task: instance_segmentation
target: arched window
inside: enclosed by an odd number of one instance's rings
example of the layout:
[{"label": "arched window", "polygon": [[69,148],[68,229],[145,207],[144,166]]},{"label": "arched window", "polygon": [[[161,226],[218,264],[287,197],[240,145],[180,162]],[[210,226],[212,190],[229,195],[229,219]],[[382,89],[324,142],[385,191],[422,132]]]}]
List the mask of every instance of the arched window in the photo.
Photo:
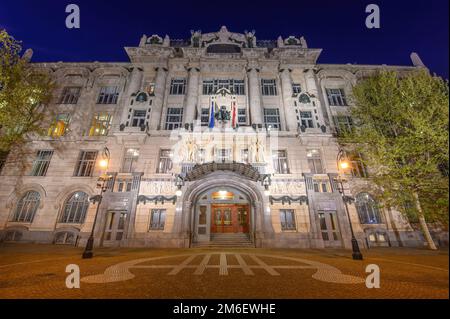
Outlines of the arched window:
[{"label": "arched window", "polygon": [[356,206],[360,221],[363,224],[378,224],[382,223],[382,222],[377,204],[370,194],[366,193],[361,193],[356,196]]},{"label": "arched window", "polygon": [[12,221],[15,222],[24,222],[31,223],[33,220],[37,210],[40,204],[40,194],[35,191],[29,191],[20,199],[17,205]]},{"label": "arched window", "polygon": [[60,221],[62,223],[73,223],[80,224],[84,222],[84,221],[89,204],[89,199],[87,194],[83,192],[76,192],[71,195],[64,205]]}]

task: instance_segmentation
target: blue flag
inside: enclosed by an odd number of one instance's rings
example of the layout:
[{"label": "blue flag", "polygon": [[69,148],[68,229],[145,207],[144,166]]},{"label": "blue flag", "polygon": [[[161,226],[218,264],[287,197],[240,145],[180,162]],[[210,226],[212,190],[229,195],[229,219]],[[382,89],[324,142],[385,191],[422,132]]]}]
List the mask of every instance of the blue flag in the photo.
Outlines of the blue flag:
[{"label": "blue flag", "polygon": [[215,104],[216,103],[212,102],[210,113],[209,126],[209,128],[214,128],[215,126]]}]

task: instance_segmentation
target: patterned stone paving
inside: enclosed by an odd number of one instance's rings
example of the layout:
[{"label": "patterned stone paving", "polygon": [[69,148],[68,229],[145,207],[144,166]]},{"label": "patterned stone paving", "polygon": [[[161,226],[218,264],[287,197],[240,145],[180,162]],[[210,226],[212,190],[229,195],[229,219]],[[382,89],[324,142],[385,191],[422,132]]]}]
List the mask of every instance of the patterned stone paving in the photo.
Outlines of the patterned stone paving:
[{"label": "patterned stone paving", "polygon": [[[57,298],[68,299],[91,298],[149,298],[188,299],[217,298],[221,299],[270,298],[369,298],[386,299],[409,298],[432,298],[447,299],[449,291],[448,250],[433,251],[402,248],[374,249],[363,251],[364,261],[351,260],[351,252],[347,250],[244,249],[96,249],[94,259],[84,261],[81,257],[83,249],[64,246],[40,245],[12,245],[0,244],[0,298]],[[370,264],[378,264],[381,271],[381,289],[368,289],[364,283],[366,276],[365,268]],[[66,267],[73,263],[80,267],[82,281],[80,289],[68,289],[65,284],[67,276]]]},{"label": "patterned stone paving", "polygon": [[[240,269],[245,276],[254,276],[252,269],[263,269],[269,276],[280,276],[280,271],[284,269],[313,269],[317,271],[311,277],[319,281],[342,284],[352,284],[365,283],[364,279],[349,275],[342,274],[340,270],[335,267],[326,264],[305,259],[280,256],[275,255],[247,254],[257,265],[250,265],[243,259],[242,254],[226,252],[215,252],[213,253],[202,253],[187,255],[171,256],[174,257],[186,257],[180,264],[154,265],[140,265],[140,264],[158,260],[170,259],[172,257],[159,257],[139,259],[124,262],[107,268],[103,274],[86,277],[81,279],[82,282],[98,284],[125,281],[135,278],[135,275],[129,270],[133,268],[146,269],[171,269],[166,275],[174,276],[186,269],[194,269],[193,275],[199,276],[204,274],[206,269],[218,269],[218,276],[229,276],[228,269]],[[297,262],[302,265],[270,265],[263,261],[260,257],[266,257]],[[227,256],[233,256],[238,260],[239,265],[230,265],[227,261]],[[210,264],[210,260],[213,255],[220,255],[220,264]],[[200,264],[192,264],[192,261],[198,256],[202,257]]]}]

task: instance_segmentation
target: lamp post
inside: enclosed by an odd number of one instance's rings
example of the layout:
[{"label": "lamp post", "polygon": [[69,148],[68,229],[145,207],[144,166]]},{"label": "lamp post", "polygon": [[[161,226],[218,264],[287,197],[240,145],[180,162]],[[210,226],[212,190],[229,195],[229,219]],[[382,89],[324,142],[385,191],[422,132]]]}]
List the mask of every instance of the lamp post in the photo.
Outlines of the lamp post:
[{"label": "lamp post", "polygon": [[109,163],[110,158],[110,154],[109,149],[105,147],[102,154],[102,159],[99,163],[100,167],[105,170],[105,174],[100,175],[98,181],[102,183],[97,183],[97,187],[101,189],[100,194],[91,198],[91,201],[97,202],[97,206],[93,224],[90,236],[88,239],[85,249],[82,256],[83,259],[89,259],[93,258],[94,238],[94,233],[99,211],[100,206],[102,202],[103,196],[107,189],[106,183],[112,178],[108,175],[106,173]]},{"label": "lamp post", "polygon": [[[345,195],[343,183],[344,179],[340,176],[340,172],[339,177],[335,179],[339,185],[339,192],[341,193],[349,223],[351,234],[352,252],[352,256],[354,260],[363,260],[363,256],[360,251],[358,242],[354,234],[353,228],[347,202],[352,199]],[[339,173],[341,168],[343,170],[348,169],[349,165],[345,158],[346,157],[344,151],[340,148],[337,158],[338,171]]]}]

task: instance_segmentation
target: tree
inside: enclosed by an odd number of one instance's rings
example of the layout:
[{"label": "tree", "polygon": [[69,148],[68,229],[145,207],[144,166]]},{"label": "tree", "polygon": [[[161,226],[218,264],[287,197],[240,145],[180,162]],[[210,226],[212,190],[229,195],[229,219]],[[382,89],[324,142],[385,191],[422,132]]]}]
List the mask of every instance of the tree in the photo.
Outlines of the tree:
[{"label": "tree", "polygon": [[437,249],[428,231],[427,220],[448,222],[448,202],[449,128],[449,92],[448,83],[436,76],[432,76],[426,70],[417,70],[406,74],[401,74],[391,71],[381,71],[368,78],[361,80],[353,89],[354,106],[351,107],[351,115],[354,121],[353,129],[343,133],[339,140],[346,150],[359,152],[364,155],[364,162],[369,167],[370,179],[375,186],[384,204],[417,217],[430,249]]},{"label": "tree", "polygon": [[16,40],[4,30],[0,30],[0,153],[8,153],[14,149],[20,149],[30,135],[34,134],[43,135],[46,131],[47,123],[51,115],[47,107],[51,99],[54,86],[49,75],[32,66],[29,61],[29,53],[32,51],[27,51],[21,58],[20,54],[22,50],[20,42]]}]

